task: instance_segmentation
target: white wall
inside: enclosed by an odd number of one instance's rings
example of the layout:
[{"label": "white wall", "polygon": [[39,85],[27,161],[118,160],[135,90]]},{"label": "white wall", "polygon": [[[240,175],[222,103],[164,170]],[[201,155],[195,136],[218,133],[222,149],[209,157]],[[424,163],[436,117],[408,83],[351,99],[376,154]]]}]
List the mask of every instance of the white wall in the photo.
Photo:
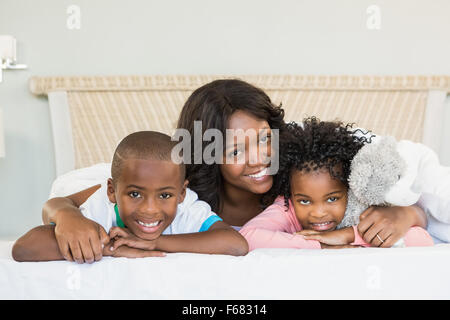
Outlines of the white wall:
[{"label": "white wall", "polygon": [[[450,1],[446,0],[339,0],[220,0],[70,0],[0,0],[0,34],[12,34],[18,41],[19,62],[28,64],[29,69],[25,71],[6,71],[0,87],[0,107],[4,113],[6,132],[6,158],[0,158],[0,237],[15,237],[41,222],[41,207],[47,196],[54,174],[54,157],[47,103],[45,99],[32,96],[28,89],[28,78],[33,75],[188,74],[348,74],[397,75],[415,74],[450,75],[450,18]],[[69,30],[66,24],[68,16],[66,12],[69,5],[78,5],[81,10],[81,30]],[[371,5],[377,5],[381,10],[381,30],[369,30],[366,25],[368,15],[365,10]],[[450,149],[441,152],[442,161],[450,166]],[[445,128],[445,137],[450,140],[450,128]],[[450,124],[450,111],[445,121]]]}]

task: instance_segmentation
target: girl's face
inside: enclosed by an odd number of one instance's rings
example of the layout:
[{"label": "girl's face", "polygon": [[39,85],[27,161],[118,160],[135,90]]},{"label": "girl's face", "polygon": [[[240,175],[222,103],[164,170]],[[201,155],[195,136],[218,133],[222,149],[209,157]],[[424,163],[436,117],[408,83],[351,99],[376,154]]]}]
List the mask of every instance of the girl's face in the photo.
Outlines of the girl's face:
[{"label": "girl's face", "polygon": [[229,132],[233,132],[236,136],[230,139],[225,139],[225,151],[223,157],[223,164],[219,166],[221,173],[225,182],[237,188],[257,194],[261,194],[265,193],[272,187],[273,181],[273,176],[266,174],[270,165],[269,159],[271,154],[271,129],[267,121],[259,119],[244,111],[239,110],[233,113],[230,118],[227,128]]},{"label": "girl's face", "polygon": [[297,218],[304,229],[310,229],[318,231],[329,231],[334,230],[344,217],[347,203],[347,188],[341,181],[332,178],[327,169],[320,169],[318,170],[309,172],[296,170],[291,174],[291,198]]}]

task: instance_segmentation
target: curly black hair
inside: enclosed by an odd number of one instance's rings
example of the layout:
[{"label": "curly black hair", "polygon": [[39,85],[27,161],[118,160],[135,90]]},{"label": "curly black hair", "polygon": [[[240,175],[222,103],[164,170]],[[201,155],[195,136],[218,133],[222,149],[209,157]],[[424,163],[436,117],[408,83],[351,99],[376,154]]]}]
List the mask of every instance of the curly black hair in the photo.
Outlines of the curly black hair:
[{"label": "curly black hair", "polygon": [[362,137],[354,134],[361,129],[352,130],[353,124],[345,124],[339,121],[321,121],[315,117],[311,117],[303,120],[302,124],[292,122],[287,124],[282,138],[280,135],[280,144],[279,169],[278,173],[275,177],[273,186],[270,191],[270,196],[272,199],[279,195],[283,195],[285,200],[286,207],[289,207],[289,199],[291,195],[291,189],[290,178],[293,170],[315,171],[319,169],[327,169],[332,177],[341,181],[344,185],[348,187],[348,179],[350,172],[350,167],[352,159],[364,144],[371,142],[372,135],[369,137],[365,136],[368,132],[363,132]]}]

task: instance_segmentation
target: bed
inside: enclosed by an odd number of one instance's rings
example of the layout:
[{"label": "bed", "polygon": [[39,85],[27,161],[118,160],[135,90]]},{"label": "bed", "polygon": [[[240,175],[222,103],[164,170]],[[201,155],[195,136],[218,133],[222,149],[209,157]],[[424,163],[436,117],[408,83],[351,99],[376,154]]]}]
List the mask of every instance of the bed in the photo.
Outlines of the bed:
[{"label": "bed", "polygon": [[[328,250],[258,249],[243,257],[217,255],[174,253],[162,258],[131,259],[106,257],[97,263],[80,265],[65,261],[30,263],[18,263],[11,259],[12,241],[1,241],[0,246],[0,299],[272,299],[450,299],[450,244],[442,243],[428,248],[368,248]],[[53,77],[34,77],[29,81],[32,94],[48,97],[55,148],[56,175],[70,174],[72,170],[109,162],[117,142],[130,132],[151,129],[171,134],[184,101],[194,89],[214,79],[231,77],[202,75],[196,76],[169,75],[165,76]],[[264,89],[276,104],[282,103],[288,121],[299,120],[312,114],[323,120],[341,119],[382,135],[392,135],[399,139],[408,139],[426,144],[438,152],[442,145],[443,115],[446,97],[450,89],[450,76],[342,76],[254,75],[238,77]],[[88,179],[57,191],[66,194],[82,189],[92,181]]]}]

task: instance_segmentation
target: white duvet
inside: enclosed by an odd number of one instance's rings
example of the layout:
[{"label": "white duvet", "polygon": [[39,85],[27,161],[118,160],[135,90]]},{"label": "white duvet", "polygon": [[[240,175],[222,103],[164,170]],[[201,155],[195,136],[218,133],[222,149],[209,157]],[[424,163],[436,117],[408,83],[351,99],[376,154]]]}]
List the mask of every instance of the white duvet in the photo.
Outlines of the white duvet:
[{"label": "white duvet", "polygon": [[[134,259],[106,257],[97,263],[80,265],[66,261],[42,262],[15,262],[10,255],[13,242],[0,241],[0,299],[445,299],[450,299],[450,244],[440,244],[433,247],[399,248],[367,248],[332,250],[280,249],[258,249],[243,257],[181,253],[168,254],[162,258],[148,258]],[[109,176],[109,163],[75,172],[71,172],[57,179],[52,187],[51,196],[70,194],[101,182]]]},{"label": "white duvet", "polygon": [[13,242],[0,242],[0,299],[276,299],[450,299],[450,244],[443,244],[421,248],[393,248],[389,249],[373,248],[344,249],[340,250],[258,249],[243,257],[183,253],[169,254],[162,258],[148,258],[134,259],[105,257],[97,263],[80,265],[66,261],[42,262],[15,262],[10,255]]}]

